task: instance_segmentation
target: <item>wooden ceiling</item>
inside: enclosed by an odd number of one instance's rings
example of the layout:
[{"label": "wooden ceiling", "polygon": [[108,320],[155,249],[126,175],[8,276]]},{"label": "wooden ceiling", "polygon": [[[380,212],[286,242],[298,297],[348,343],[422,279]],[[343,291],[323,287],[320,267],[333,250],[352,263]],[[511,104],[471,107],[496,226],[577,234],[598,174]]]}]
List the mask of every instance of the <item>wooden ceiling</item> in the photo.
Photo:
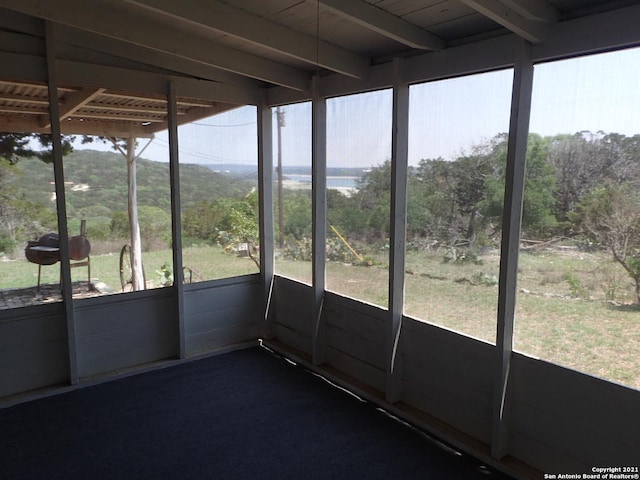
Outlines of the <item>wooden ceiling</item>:
[{"label": "wooden ceiling", "polygon": [[[60,107],[63,132],[147,136],[166,128],[166,100],[159,77],[181,84],[177,116],[183,123],[261,99],[261,90],[279,93],[283,97],[308,94],[313,76],[330,80],[342,78],[351,85],[374,85],[375,66],[390,64],[394,58],[417,59],[426,63],[460,47],[508,36],[521,38],[535,46],[556,41],[561,28],[576,19],[602,16],[611,22],[611,12],[621,12],[618,17],[624,22],[625,9],[632,8],[638,1],[583,0],[143,0],[0,0],[0,100],[0,130],[48,131],[46,76],[42,64],[47,47],[56,49]],[[54,27],[55,38],[45,42],[45,22]]]}]

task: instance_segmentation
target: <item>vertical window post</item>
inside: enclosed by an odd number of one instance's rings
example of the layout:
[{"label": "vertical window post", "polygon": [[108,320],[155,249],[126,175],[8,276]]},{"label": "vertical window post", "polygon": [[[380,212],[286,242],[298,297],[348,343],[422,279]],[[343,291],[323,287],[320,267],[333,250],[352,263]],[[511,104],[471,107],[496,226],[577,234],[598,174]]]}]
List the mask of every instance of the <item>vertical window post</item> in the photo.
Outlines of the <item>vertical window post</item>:
[{"label": "vertical window post", "polygon": [[173,277],[177,303],[178,315],[179,348],[180,358],[186,358],[186,339],[184,319],[184,299],[183,295],[184,289],[182,247],[182,237],[180,195],[179,158],[178,133],[177,105],[175,85],[169,81],[167,102],[168,106],[168,120],[170,188],[171,196],[172,244],[173,265],[174,273]]},{"label": "vertical window post", "polygon": [[63,161],[61,139],[60,116],[58,98],[57,76],[55,54],[55,28],[52,22],[48,21],[45,24],[47,76],[49,108],[54,161],[54,172],[58,225],[60,248],[61,287],[67,322],[67,333],[68,337],[70,384],[78,384],[78,374],[76,336],[76,329],[72,299],[72,282],[69,261],[69,249]]},{"label": "vertical window post", "polygon": [[322,320],[322,312],[326,282],[326,230],[327,226],[326,213],[326,121],[327,116],[326,99],[320,95],[319,86],[319,78],[315,76],[312,82],[312,245],[312,281],[313,293],[312,316],[312,353],[313,363],[317,365],[325,362],[326,345]]},{"label": "vertical window post", "polygon": [[258,130],[258,182],[259,204],[259,231],[260,253],[260,275],[264,296],[264,303],[265,307],[262,330],[264,338],[272,338],[272,319],[270,313],[270,307],[272,295],[274,278],[274,242],[273,187],[273,167],[272,112],[263,99],[258,108],[257,116]]},{"label": "vertical window post", "polygon": [[530,54],[530,44],[522,39],[517,50],[514,73],[505,180],[505,186],[498,305],[498,319],[496,345],[497,358],[494,390],[492,440],[492,456],[498,460],[505,455],[507,426],[505,419],[507,415],[508,404],[507,399],[509,377],[512,353],[519,249],[524,191],[527,143],[528,137],[533,79],[533,66]]},{"label": "vertical window post", "polygon": [[397,350],[400,335],[404,303],[405,263],[406,244],[407,204],[408,148],[409,102],[409,85],[403,80],[402,59],[395,58],[393,66],[393,102],[391,182],[390,243],[389,310],[390,321],[387,354],[387,382],[386,393],[387,401],[392,403],[397,401],[400,393],[399,389],[401,373],[398,363]]}]

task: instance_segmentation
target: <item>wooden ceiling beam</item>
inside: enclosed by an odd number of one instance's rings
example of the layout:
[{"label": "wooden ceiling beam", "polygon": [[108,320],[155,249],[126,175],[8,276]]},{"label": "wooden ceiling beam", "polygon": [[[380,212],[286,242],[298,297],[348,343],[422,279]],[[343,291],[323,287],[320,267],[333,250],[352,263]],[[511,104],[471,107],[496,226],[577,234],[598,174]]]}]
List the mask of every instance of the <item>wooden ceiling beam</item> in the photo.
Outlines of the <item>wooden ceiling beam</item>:
[{"label": "wooden ceiling beam", "polygon": [[[413,48],[425,50],[441,50],[446,46],[444,41],[435,35],[401,18],[391,14],[382,9],[361,0],[319,0],[322,8],[330,11],[339,16],[347,19],[354,23]],[[315,4],[318,0],[306,0]]]},{"label": "wooden ceiling beam", "polygon": [[541,43],[547,35],[545,25],[528,19],[524,17],[516,11],[497,0],[459,0],[464,4],[523,38],[532,43]]},{"label": "wooden ceiling beam", "polygon": [[218,82],[228,83],[245,87],[254,88],[261,85],[260,81],[208,65],[182,58],[159,51],[111,38],[65,26],[60,26],[58,31],[57,38],[61,43],[94,51],[132,61],[195,77]]},{"label": "wooden ceiling beam", "polygon": [[[12,102],[21,103],[19,104],[39,105],[48,106],[48,98],[44,97],[35,97],[20,95],[4,93],[0,93],[0,101]],[[9,83],[7,82],[1,82],[4,83]]]},{"label": "wooden ceiling beam", "polygon": [[178,123],[182,125],[200,120],[206,118],[237,108],[239,108],[235,105],[225,104],[221,104],[208,108],[193,108],[187,111],[185,115],[180,116]]},{"label": "wooden ceiling beam", "polygon": [[235,37],[259,46],[314,65],[318,64],[322,67],[332,71],[356,78],[365,78],[370,59],[327,43],[312,36],[301,33],[216,0],[209,0],[205,3],[200,0],[182,0],[178,3],[174,0],[126,0],[126,1],[180,21],[184,21],[203,28]]},{"label": "wooden ceiling beam", "polygon": [[[140,138],[146,138],[153,137],[153,130],[140,124],[120,122],[97,122],[73,120],[69,118],[60,123],[62,134],[71,135],[84,135],[107,136],[123,137],[134,136]],[[9,115],[4,115],[0,114],[0,131],[7,133],[51,133],[49,128],[44,128],[40,126],[39,117],[35,116],[28,117],[24,116],[17,117]]]},{"label": "wooden ceiling beam", "polygon": [[[156,115],[167,115],[167,109],[165,108],[145,106],[134,106],[113,104],[93,103],[87,106],[87,108],[93,111],[110,111],[115,113],[120,112],[127,114],[132,113]],[[178,111],[178,115],[182,114]]]},{"label": "wooden ceiling beam", "polygon": [[[153,101],[166,106],[167,102],[167,98],[157,98],[155,97],[151,98],[133,94],[110,91],[106,91],[102,96],[106,97],[131,100],[146,101]],[[194,98],[186,98],[178,97],[177,102],[178,106],[197,107],[211,107],[213,102],[206,100],[201,100]]]},{"label": "wooden ceiling beam", "polygon": [[24,107],[16,106],[8,106],[0,105],[0,114],[28,115],[33,115],[38,116],[42,115],[46,113],[47,109],[25,109]]},{"label": "wooden ceiling beam", "polygon": [[154,123],[161,122],[165,120],[166,115],[157,116],[131,115],[122,115],[118,112],[108,113],[107,112],[103,113],[88,111],[79,111],[72,118],[73,120],[86,119],[103,119],[107,120],[128,122],[149,123]]},{"label": "wooden ceiling beam", "polygon": [[529,20],[551,23],[555,23],[559,21],[561,16],[560,12],[546,0],[501,0],[502,3],[524,17]]},{"label": "wooden ceiling beam", "polygon": [[127,137],[146,138],[152,138],[154,135],[151,129],[138,123],[132,123],[113,121],[115,122],[103,122],[81,121],[69,118],[60,123],[62,133],[72,135],[92,135],[106,137],[129,138]]},{"label": "wooden ceiling beam", "polygon": [[[100,89],[82,88],[59,100],[60,105],[59,110],[60,119],[61,121],[70,116],[86,105],[92,100],[105,91],[105,89]],[[42,127],[49,128],[51,124],[49,115],[47,115],[42,117]]]}]

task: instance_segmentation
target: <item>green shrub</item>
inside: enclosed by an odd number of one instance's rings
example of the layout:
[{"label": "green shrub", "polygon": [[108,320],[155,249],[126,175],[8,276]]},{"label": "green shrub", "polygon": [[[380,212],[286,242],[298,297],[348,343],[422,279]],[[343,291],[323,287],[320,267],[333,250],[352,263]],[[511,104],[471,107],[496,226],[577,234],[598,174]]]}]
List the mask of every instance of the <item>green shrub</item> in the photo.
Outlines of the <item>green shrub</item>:
[{"label": "green shrub", "polygon": [[581,298],[588,298],[588,293],[582,284],[580,280],[576,274],[572,272],[567,272],[564,274],[564,278],[568,285],[572,297]]}]

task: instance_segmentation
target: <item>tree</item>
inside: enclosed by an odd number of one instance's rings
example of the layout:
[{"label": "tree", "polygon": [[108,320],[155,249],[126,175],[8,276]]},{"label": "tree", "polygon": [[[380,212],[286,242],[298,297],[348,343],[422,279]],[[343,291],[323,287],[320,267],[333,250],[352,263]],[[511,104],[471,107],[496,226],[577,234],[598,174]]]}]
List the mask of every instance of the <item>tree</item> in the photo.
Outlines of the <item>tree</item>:
[{"label": "tree", "polygon": [[458,158],[453,165],[454,167],[453,175],[455,180],[455,185],[454,189],[457,206],[463,216],[467,217],[467,225],[464,237],[469,242],[474,241],[478,227],[477,223],[480,212],[481,202],[485,199],[486,195],[485,185],[488,178],[491,177],[494,170],[494,166],[490,156],[478,151],[473,154]]},{"label": "tree", "polygon": [[218,200],[216,201],[199,201],[194,205],[184,210],[182,226],[185,240],[202,240],[211,244],[217,240],[218,232],[218,226],[224,217],[225,213],[224,200]]},{"label": "tree", "polygon": [[327,219],[329,226],[335,227],[346,237],[366,241],[372,238],[385,238],[389,235],[390,187],[391,163],[387,160],[382,164],[373,168],[365,173],[356,183],[356,190],[347,196],[336,190],[331,189],[327,190]]},{"label": "tree", "polygon": [[[453,173],[452,162],[448,162],[441,158],[435,159],[422,159],[419,164],[414,174],[409,177],[408,187],[409,195],[407,209],[408,222],[411,227],[408,231],[408,235],[415,235],[421,232],[425,237],[432,236],[439,240],[443,240],[450,244],[458,235],[457,231],[460,218],[456,209],[455,180]],[[416,209],[422,212],[422,218],[416,215]],[[424,211],[419,207],[424,205]],[[419,222],[424,222],[421,227]]]},{"label": "tree", "polygon": [[[35,157],[47,163],[53,162],[53,147],[51,135],[47,134],[4,133],[0,133],[0,159],[3,159],[11,164],[17,163],[20,158]],[[62,154],[65,155],[72,151],[72,143],[76,137],[63,135],[61,138]]]},{"label": "tree", "polygon": [[[558,225],[553,212],[555,201],[556,176],[554,166],[549,163],[549,139],[536,134],[530,134],[528,139],[527,152],[525,186],[522,219],[522,228],[525,235],[536,237],[543,237]],[[500,135],[494,138],[494,157],[500,171],[499,175],[494,175],[487,178],[485,184],[486,196],[480,211],[487,217],[495,218],[496,223],[501,222],[504,202],[507,135]]]},{"label": "tree", "polygon": [[[47,163],[51,163],[53,159],[51,136],[46,134],[0,133],[0,252],[11,253],[19,243],[23,243],[30,238],[35,238],[48,230],[55,229],[55,214],[39,203],[34,202],[23,196],[19,196],[12,184],[11,179],[19,173],[14,167],[22,158],[37,158]],[[71,151],[71,143],[74,137],[62,136],[62,142],[63,154]]]},{"label": "tree", "polygon": [[312,233],[312,200],[309,192],[295,192],[286,191],[284,197],[284,232],[287,237],[296,240],[301,240],[306,237],[311,237]]},{"label": "tree", "polygon": [[[479,233],[483,232],[491,222],[491,212],[487,208],[488,195],[492,192],[487,188],[500,184],[504,174],[504,167],[506,156],[506,135],[498,135],[486,143],[474,146],[469,153],[465,154],[450,162],[440,162],[437,166],[441,176],[444,180],[444,190],[451,199],[449,243],[455,243],[463,238],[469,244],[476,242]],[[501,208],[494,213],[501,214]]]},{"label": "tree", "polygon": [[637,160],[640,156],[640,135],[629,137],[615,133],[595,132],[582,131],[571,135],[558,135],[550,139],[548,163],[554,166],[557,179],[555,191],[556,202],[554,212],[559,221],[566,221],[570,213],[574,211],[583,196],[604,183],[619,184],[640,180],[640,164]]},{"label": "tree", "polygon": [[595,189],[582,198],[576,210],[571,216],[572,220],[588,238],[608,248],[612,254],[615,261],[620,264],[635,282],[636,300],[640,304],[640,194],[627,182],[622,185],[612,184]]},{"label": "tree", "polygon": [[244,242],[247,247],[247,252],[252,261],[260,268],[259,258],[256,254],[259,244],[258,211],[258,201],[257,192],[254,191],[242,199],[235,201],[231,206],[220,223],[219,241],[224,245],[226,249],[232,248]]}]

